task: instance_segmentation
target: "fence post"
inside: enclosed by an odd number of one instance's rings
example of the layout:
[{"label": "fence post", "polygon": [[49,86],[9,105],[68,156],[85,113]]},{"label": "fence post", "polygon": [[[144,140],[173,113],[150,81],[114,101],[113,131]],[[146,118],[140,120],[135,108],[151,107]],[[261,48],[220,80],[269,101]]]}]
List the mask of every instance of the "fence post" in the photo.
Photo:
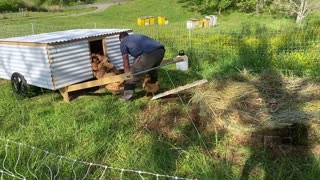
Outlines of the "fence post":
[{"label": "fence post", "polygon": [[191,28],[189,28],[189,49],[192,49],[191,36]]},{"label": "fence post", "polygon": [[32,34],[35,34],[34,29],[34,24],[32,23],[31,22]]},{"label": "fence post", "polygon": [[94,23],[94,27],[96,30],[97,26],[97,23],[95,21]]}]

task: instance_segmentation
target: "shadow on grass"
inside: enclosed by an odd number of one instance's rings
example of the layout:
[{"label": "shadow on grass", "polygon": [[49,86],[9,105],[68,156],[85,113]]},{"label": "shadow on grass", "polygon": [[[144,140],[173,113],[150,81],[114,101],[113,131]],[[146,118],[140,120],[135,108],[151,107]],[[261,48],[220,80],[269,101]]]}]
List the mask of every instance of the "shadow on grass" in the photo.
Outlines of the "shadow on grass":
[{"label": "shadow on grass", "polygon": [[[298,93],[303,86],[300,83],[295,90],[291,90],[286,87],[286,83],[283,79],[282,75],[271,65],[272,57],[269,50],[268,40],[259,33],[251,37],[250,30],[244,28],[244,34],[249,35],[249,39],[257,37],[261,40],[258,44],[249,44],[247,38],[242,38],[241,45],[239,45],[239,60],[232,66],[241,67],[259,73],[259,79],[252,84],[258,91],[263,102],[265,102],[269,113],[269,123],[275,124],[274,127],[268,128],[264,127],[258,128],[251,134],[252,146],[252,153],[247,160],[243,169],[241,179],[247,179],[255,177],[258,175],[266,179],[304,179],[306,175],[316,179],[320,172],[319,165],[315,166],[314,157],[310,151],[311,143],[308,138],[310,136],[309,127],[311,115],[301,109],[301,100]],[[256,27],[256,29],[263,31],[264,28]],[[295,112],[299,112],[299,116],[295,116]],[[311,169],[305,168],[306,164]],[[258,124],[257,127],[262,126]]]},{"label": "shadow on grass", "polygon": [[[270,47],[267,37],[262,33],[258,33],[264,31],[264,27],[256,27],[256,32],[251,32],[250,28],[244,27],[242,35],[237,35],[236,39],[239,39],[238,59],[230,62],[221,67],[212,77],[223,77],[226,79],[237,79],[248,82],[248,79],[239,72],[238,69],[244,69],[257,74],[259,79],[249,83],[256,89],[260,99],[266,107],[261,107],[252,111],[243,109],[246,112],[255,114],[262,113],[263,108],[267,109],[267,121],[265,122],[261,119],[248,119],[248,125],[254,125],[255,129],[251,136],[251,155],[246,161],[240,179],[256,178],[271,179],[306,179],[304,178],[315,179],[320,173],[319,160],[315,160],[315,155],[312,154],[311,149],[314,144],[310,139],[313,133],[310,129],[311,125],[311,120],[314,116],[301,108],[303,100],[312,98],[298,93],[302,91],[304,82],[297,84],[295,88],[289,88],[287,82],[283,80],[282,74],[272,66],[272,57],[270,53]],[[234,105],[240,105],[242,98],[231,101],[227,109],[235,109]],[[265,123],[274,124],[274,127],[266,127]],[[245,100],[250,102],[250,97]]]},{"label": "shadow on grass", "polygon": [[313,115],[303,111],[301,108],[301,99],[309,99],[312,97],[301,97],[298,92],[302,90],[303,85],[298,83],[297,88],[291,90],[286,87],[286,82],[283,80],[281,75],[274,70],[271,70],[261,73],[259,81],[253,84],[257,89],[267,106],[270,119],[263,123],[274,124],[269,127],[261,127],[256,129],[251,135],[251,145],[252,153],[247,160],[243,169],[241,179],[248,179],[257,175],[258,174],[265,179],[313,179],[320,175],[320,168],[319,163],[315,160],[310,148],[314,145],[310,140],[310,137],[314,135],[310,129],[311,119]]},{"label": "shadow on grass", "polygon": [[265,179],[314,179],[320,175],[319,163],[313,159],[314,157],[310,150],[310,146],[308,137],[310,136],[309,131],[310,126],[306,123],[294,123],[281,127],[277,127],[270,129],[256,130],[252,136],[252,154],[247,160],[243,169],[241,179],[249,179],[249,177],[254,177],[258,174]]}]

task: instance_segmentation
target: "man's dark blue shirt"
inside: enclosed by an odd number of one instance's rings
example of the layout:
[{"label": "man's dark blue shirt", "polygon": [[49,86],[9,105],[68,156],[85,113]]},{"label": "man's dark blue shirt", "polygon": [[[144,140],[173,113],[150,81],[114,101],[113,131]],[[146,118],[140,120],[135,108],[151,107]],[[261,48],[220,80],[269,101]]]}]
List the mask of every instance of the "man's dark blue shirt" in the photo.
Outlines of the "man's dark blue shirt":
[{"label": "man's dark blue shirt", "polygon": [[164,48],[164,46],[160,43],[144,35],[138,34],[134,34],[127,36],[120,44],[120,48],[122,55],[126,54],[130,54],[132,56],[136,58],[142,54],[144,53],[148,53],[152,52],[157,49]]}]

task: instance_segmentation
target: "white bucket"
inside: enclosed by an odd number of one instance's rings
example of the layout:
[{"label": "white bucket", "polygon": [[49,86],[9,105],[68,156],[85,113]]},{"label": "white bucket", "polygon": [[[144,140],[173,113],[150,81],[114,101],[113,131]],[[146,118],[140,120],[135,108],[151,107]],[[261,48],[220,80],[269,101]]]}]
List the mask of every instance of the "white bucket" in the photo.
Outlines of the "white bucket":
[{"label": "white bucket", "polygon": [[185,56],[185,60],[181,62],[176,63],[176,69],[178,70],[187,71],[188,69],[188,58],[189,57]]}]

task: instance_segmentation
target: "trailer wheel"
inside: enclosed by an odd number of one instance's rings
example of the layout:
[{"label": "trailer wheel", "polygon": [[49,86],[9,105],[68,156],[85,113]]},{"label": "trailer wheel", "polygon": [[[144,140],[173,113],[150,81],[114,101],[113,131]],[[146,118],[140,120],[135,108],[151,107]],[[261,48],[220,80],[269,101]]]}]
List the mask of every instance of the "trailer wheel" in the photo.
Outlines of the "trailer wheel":
[{"label": "trailer wheel", "polygon": [[16,72],[12,74],[11,79],[11,85],[13,90],[15,94],[21,97],[26,97],[28,92],[28,85],[26,80],[25,80],[24,76],[23,76],[19,73]]}]

